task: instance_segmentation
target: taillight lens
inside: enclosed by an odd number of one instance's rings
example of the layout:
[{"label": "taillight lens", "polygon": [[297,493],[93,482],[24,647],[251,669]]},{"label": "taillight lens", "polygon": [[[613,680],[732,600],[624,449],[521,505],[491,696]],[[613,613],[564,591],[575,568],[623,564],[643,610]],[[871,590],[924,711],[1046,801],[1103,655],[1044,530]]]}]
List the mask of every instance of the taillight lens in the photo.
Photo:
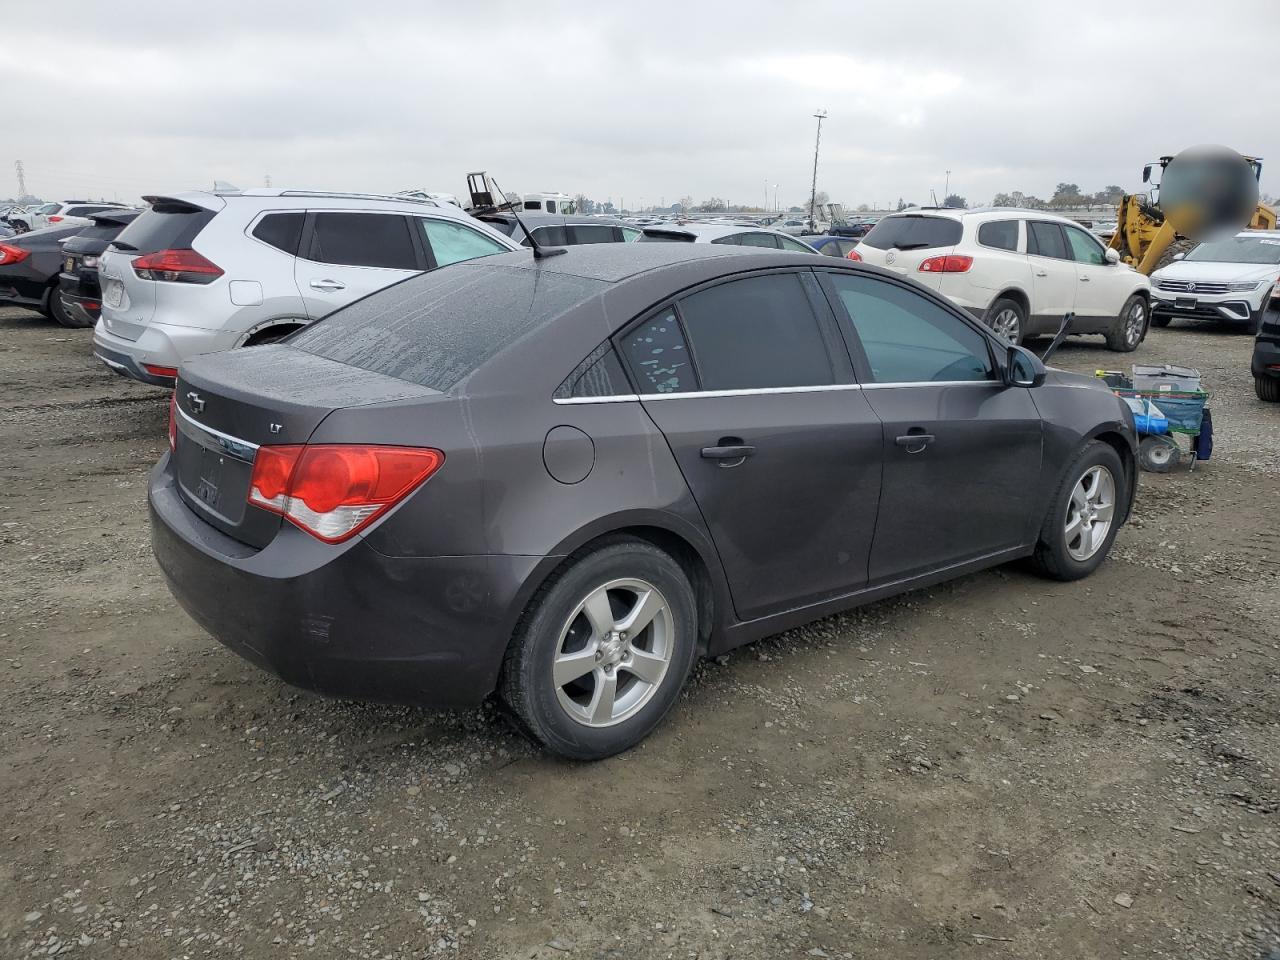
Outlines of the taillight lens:
[{"label": "taillight lens", "polygon": [[248,498],[250,503],[281,515],[314,537],[329,543],[342,542],[369,525],[427,480],[445,461],[443,452],[428,448],[331,444],[262,446],[255,457]]},{"label": "taillight lens", "polygon": [[847,259],[857,262],[861,262],[863,259],[856,249],[851,249],[846,256]]},{"label": "taillight lens", "polygon": [[211,283],[225,273],[222,269],[193,249],[170,249],[158,251],[139,257],[132,262],[132,268],[139,278],[156,281],[203,284]]},{"label": "taillight lens", "polygon": [[171,451],[176,451],[177,419],[177,409],[176,388],[174,392],[171,396],[169,408],[168,437]]},{"label": "taillight lens", "polygon": [[146,371],[152,375],[158,377],[176,379],[177,373],[177,368],[153,364],[148,364],[144,363],[143,366]]},{"label": "taillight lens", "polygon": [[51,215],[47,217],[47,223],[56,223],[61,222],[64,218],[61,216],[55,215]]},{"label": "taillight lens", "polygon": [[921,262],[918,268],[918,272],[943,273],[961,273],[969,271],[973,262],[973,257],[961,255],[947,255],[929,258]]},{"label": "taillight lens", "polygon": [[0,243],[0,265],[9,265],[17,263],[26,259],[31,255],[28,250],[8,244]]}]

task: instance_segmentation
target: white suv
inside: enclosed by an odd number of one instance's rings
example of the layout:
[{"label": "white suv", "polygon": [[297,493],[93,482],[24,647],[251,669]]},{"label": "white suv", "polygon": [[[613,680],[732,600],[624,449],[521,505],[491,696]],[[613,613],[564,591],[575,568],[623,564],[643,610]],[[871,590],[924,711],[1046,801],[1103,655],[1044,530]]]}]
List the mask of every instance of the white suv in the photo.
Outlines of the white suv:
[{"label": "white suv", "polygon": [[33,231],[52,226],[64,226],[78,224],[87,226],[92,222],[89,215],[106,210],[121,209],[129,209],[125,204],[103,201],[73,201],[67,201],[46,203],[29,208],[23,212],[14,214],[8,219],[21,232]]},{"label": "white suv", "polygon": [[152,206],[131,223],[99,258],[103,313],[94,331],[94,354],[117,373],[152,385],[171,386],[181,363],[192,356],[277,340],[349,303],[421,271],[464,260],[521,249],[516,242],[446,202],[397,197],[273,190],[219,193],[193,192],[146,198]]},{"label": "white suv", "polygon": [[1184,256],[1174,256],[1176,261],[1152,273],[1153,324],[1164,327],[1176,318],[1205,319],[1228,323],[1250,334],[1256,334],[1274,291],[1280,289],[1280,231],[1247,230],[1222,240],[1200,243]]},{"label": "white suv", "polygon": [[1055,333],[1066,313],[1074,313],[1071,334],[1104,333],[1109,349],[1132,352],[1144,338],[1149,327],[1151,286],[1147,278],[1126,265],[1089,232],[1071,220],[1040,211],[997,208],[965,210],[926,207],[883,217],[865,236],[855,252],[865,262],[908,276],[943,294],[1015,344],[1031,336]]}]

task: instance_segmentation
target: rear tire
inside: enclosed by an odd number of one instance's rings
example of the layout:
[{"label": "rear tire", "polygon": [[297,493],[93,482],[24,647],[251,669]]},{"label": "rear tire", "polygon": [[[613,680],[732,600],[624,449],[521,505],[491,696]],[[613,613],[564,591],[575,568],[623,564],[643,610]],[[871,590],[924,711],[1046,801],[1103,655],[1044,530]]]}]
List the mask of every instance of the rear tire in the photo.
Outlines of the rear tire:
[{"label": "rear tire", "polygon": [[1255,393],[1259,399],[1266,402],[1280,402],[1280,379],[1269,377],[1262,377],[1254,376]]},{"label": "rear tire", "polygon": [[1016,300],[1002,297],[994,301],[987,312],[985,322],[998,336],[1013,344],[1022,345],[1027,336],[1027,321],[1026,310]]},{"label": "rear tire", "polygon": [[[1083,447],[1067,469],[1050,503],[1031,562],[1034,569],[1043,576],[1064,581],[1076,580],[1089,575],[1102,563],[1114,542],[1126,497],[1128,479],[1119,456],[1113,448],[1104,442],[1092,440]],[[1105,529],[1099,529],[1104,519],[1107,523]]]},{"label": "rear tire", "polygon": [[[619,753],[639,743],[656,727],[677,700],[695,657],[698,632],[694,592],[682,568],[672,557],[644,540],[612,540],[574,556],[538,591],[517,628],[503,665],[498,692],[522,729],[547,750],[573,760],[597,760]],[[628,629],[629,618],[642,611],[649,617],[637,632]]]},{"label": "rear tire", "polygon": [[1106,345],[1110,350],[1118,352],[1133,352],[1145,337],[1150,309],[1145,298],[1138,294],[1133,294],[1126,300],[1116,321],[1106,335]]}]

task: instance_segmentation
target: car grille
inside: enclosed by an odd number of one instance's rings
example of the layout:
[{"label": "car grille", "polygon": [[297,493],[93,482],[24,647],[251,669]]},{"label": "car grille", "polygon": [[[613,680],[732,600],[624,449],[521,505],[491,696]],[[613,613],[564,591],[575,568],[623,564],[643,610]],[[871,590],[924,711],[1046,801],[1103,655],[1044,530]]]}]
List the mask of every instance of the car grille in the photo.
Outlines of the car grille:
[{"label": "car grille", "polygon": [[1212,295],[1228,293],[1228,284],[1224,282],[1192,281],[1169,279],[1161,279],[1156,282],[1157,288],[1162,290]]}]

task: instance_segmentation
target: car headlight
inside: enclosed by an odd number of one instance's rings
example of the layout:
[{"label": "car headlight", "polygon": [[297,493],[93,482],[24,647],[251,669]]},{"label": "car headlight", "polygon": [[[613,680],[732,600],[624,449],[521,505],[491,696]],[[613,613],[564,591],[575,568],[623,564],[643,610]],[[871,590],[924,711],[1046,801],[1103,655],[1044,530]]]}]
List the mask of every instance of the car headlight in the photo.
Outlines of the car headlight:
[{"label": "car headlight", "polygon": [[1260,281],[1253,282],[1233,282],[1228,284],[1228,290],[1231,292],[1250,292],[1258,288]]}]

